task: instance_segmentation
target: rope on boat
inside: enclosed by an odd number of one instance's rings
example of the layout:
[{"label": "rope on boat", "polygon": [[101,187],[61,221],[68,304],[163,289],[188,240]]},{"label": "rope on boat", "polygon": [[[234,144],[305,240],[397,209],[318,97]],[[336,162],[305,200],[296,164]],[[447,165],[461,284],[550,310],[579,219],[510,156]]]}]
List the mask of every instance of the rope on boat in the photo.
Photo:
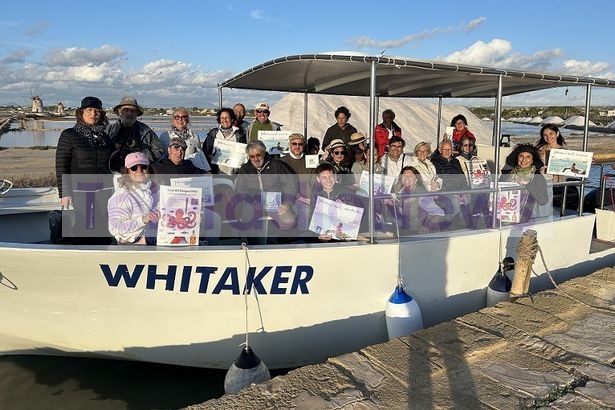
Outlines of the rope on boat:
[{"label": "rope on boat", "polygon": [[13,185],[11,181],[7,180],[0,180],[0,195],[3,195],[7,193],[12,189]]},{"label": "rope on boat", "polygon": [[[243,345],[247,349],[249,345],[249,336],[248,313],[248,294],[250,293],[248,287],[248,274],[251,267],[248,250],[249,249],[246,243],[242,243],[241,246],[245,253],[245,280],[243,292],[244,297],[245,313],[245,342],[239,345],[241,346]],[[260,303],[258,296],[258,292],[254,290],[254,294],[257,305],[261,326],[257,331],[264,331],[264,325]]]},{"label": "rope on boat", "polygon": [[[611,309],[597,306],[584,302],[573,296],[561,289],[555,281],[550,271],[547,266],[543,252],[539,245],[537,243],[537,250],[540,255],[543,266],[547,274],[549,279],[555,288],[565,296],[578,303],[587,307],[601,311],[612,313],[614,311]],[[539,275],[533,270],[534,275],[537,276]]]}]

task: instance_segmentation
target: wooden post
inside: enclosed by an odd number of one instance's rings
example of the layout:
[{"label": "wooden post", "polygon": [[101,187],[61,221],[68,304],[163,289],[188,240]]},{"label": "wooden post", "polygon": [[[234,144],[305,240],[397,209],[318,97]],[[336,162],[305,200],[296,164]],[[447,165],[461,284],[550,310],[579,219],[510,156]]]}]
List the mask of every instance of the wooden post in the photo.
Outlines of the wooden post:
[{"label": "wooden post", "polygon": [[534,261],[538,250],[537,239],[537,233],[535,230],[528,229],[523,234],[519,241],[517,249],[517,261],[515,265],[515,272],[510,294],[510,302],[528,294],[530,278]]}]

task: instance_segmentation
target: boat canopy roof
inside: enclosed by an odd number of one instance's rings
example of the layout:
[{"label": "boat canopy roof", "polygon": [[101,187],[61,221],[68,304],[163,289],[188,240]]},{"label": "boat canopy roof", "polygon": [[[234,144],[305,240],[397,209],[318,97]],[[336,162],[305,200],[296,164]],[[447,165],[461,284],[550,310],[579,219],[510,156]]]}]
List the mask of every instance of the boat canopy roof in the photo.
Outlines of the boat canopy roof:
[{"label": "boat canopy roof", "polygon": [[530,72],[444,62],[411,59],[403,57],[379,56],[345,52],[341,53],[306,54],[285,56],[255,66],[220,83],[218,88],[233,88],[259,90],[361,96],[370,96],[371,70],[371,62],[375,62],[376,97],[405,97],[426,98],[449,97],[459,98],[494,97],[498,96],[498,77],[502,75],[502,96],[511,95],[550,88],[592,85],[615,88],[615,80],[600,78]]}]

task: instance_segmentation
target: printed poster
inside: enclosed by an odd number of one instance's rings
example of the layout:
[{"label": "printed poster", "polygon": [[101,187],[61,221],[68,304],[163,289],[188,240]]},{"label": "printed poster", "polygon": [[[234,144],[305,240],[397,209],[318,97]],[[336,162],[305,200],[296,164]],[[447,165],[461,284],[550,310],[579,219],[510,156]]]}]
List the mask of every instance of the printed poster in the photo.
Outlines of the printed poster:
[{"label": "printed poster", "polygon": [[305,155],[305,164],[306,168],[310,169],[311,168],[316,168],[319,164],[320,159],[318,155]]},{"label": "printed poster", "polygon": [[470,184],[471,188],[489,188],[491,181],[491,173],[488,167],[486,160],[482,160],[477,158],[474,158],[468,163],[469,167],[469,172]]},{"label": "printed poster", "polygon": [[214,153],[212,156],[212,163],[214,164],[226,166],[234,168],[239,168],[246,162],[246,144],[216,138],[214,141]]},{"label": "printed poster", "polygon": [[[392,175],[384,175],[374,174],[374,183],[373,187],[374,191],[374,195],[379,195],[390,194],[397,177]],[[360,178],[359,185],[359,189],[356,194],[368,198],[369,186],[369,171],[363,170]]]},{"label": "printed poster", "polygon": [[258,139],[266,146],[268,154],[275,155],[279,155],[288,150],[289,141],[288,138],[292,132],[288,131],[270,131],[258,130]]},{"label": "printed poster", "polygon": [[164,185],[160,187],[160,217],[158,225],[157,238],[157,244],[163,246],[181,246],[198,245],[202,192],[201,188],[170,187]]},{"label": "printed poster", "polygon": [[549,155],[547,173],[554,175],[560,175],[574,177],[587,177],[592,163],[593,152],[576,151],[572,150],[556,149],[551,149]]},{"label": "printed poster", "polygon": [[271,212],[277,212],[281,205],[281,192],[261,192],[261,204],[264,211]]},{"label": "printed poster", "polygon": [[214,206],[214,200],[213,181],[211,175],[201,175],[201,176],[174,178],[170,178],[170,185],[173,187],[196,188],[201,188],[202,192],[202,206]]},{"label": "printed poster", "polygon": [[[507,191],[498,191],[497,196],[496,207],[497,220],[498,218],[501,222],[512,223],[517,223],[520,221],[521,199],[521,190],[509,190]],[[519,184],[510,182],[499,182],[499,188],[520,187]]]},{"label": "printed poster", "polygon": [[453,136],[453,132],[455,129],[455,127],[449,126],[447,126],[445,130],[445,133],[443,139],[447,139],[452,140]]},{"label": "printed poster", "polygon": [[357,238],[364,209],[362,208],[327,199],[318,195],[313,213],[308,230],[321,235],[330,235],[333,239],[340,240],[353,240]]}]

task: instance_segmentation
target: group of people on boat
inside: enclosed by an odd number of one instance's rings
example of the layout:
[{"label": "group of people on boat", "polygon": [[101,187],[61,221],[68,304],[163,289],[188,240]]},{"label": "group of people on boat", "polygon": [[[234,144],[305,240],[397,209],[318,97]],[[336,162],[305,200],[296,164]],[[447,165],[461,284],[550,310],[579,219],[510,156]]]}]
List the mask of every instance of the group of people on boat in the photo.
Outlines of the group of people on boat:
[{"label": "group of people on boat", "polygon": [[[202,210],[200,243],[211,243],[219,237],[222,221],[234,221],[240,226],[247,221],[263,221],[267,226],[266,235],[249,229],[233,231],[240,239],[260,243],[275,241],[326,241],[341,239],[335,232],[342,229],[338,224],[332,232],[310,229],[318,196],[363,210],[359,231],[367,231],[368,197],[361,186],[361,177],[370,172],[370,140],[349,123],[351,112],[345,107],[339,107],[334,114],[336,122],[323,135],[321,154],[319,138],[293,133],[288,138],[288,148],[274,156],[259,138],[259,131],[280,131],[281,125],[269,120],[270,110],[268,103],[262,102],[254,107],[255,120],[245,121],[246,107],[240,103],[219,109],[216,118],[218,126],[210,130],[203,139],[189,128],[190,111],[182,106],[173,110],[170,129],[158,135],[139,119],[145,112],[134,97],[126,96],[112,109],[118,119],[110,124],[100,98],[87,96],[76,111],[76,125],[61,132],[56,154],[56,170],[61,207],[82,210],[74,223],[86,226],[98,224],[95,236],[74,234],[81,243],[156,244],[156,226],[160,219],[159,188],[178,175],[208,175],[226,179],[226,183],[214,184],[215,204]],[[475,138],[468,128],[466,118],[460,114],[452,119],[453,134],[442,139],[433,153],[429,142],[419,142],[414,148],[414,155],[404,153],[406,141],[391,109],[385,109],[382,114],[383,121],[376,127],[371,171],[376,179],[393,176],[392,196],[383,194],[381,185],[374,207],[376,229],[390,234],[397,229],[404,234],[424,233],[464,227],[489,226],[492,200],[489,193],[469,193],[478,157]],[[534,207],[547,204],[548,198],[544,174],[550,149],[566,146],[556,126],[549,125],[541,128],[541,138],[537,145],[519,145],[509,157],[501,178],[524,186],[524,221],[535,215]],[[221,140],[245,145],[245,161],[241,164],[216,163],[217,147]]]}]

